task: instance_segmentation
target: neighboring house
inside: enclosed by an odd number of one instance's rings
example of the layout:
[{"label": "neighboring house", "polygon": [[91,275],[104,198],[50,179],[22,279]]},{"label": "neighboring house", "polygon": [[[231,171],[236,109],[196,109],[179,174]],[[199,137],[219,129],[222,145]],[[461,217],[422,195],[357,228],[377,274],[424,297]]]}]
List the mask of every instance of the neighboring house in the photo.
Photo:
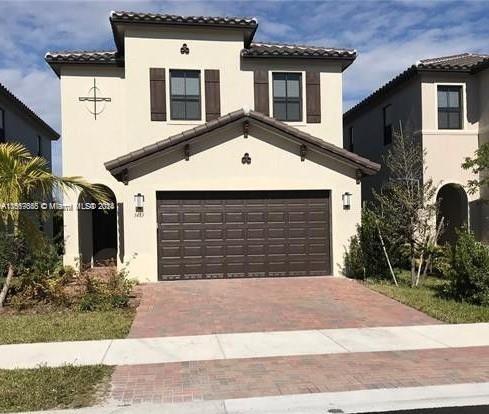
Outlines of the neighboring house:
[{"label": "neighboring house", "polygon": [[[46,60],[60,78],[62,99],[63,169],[67,175],[80,175],[109,189],[117,209],[105,214],[99,210],[80,210],[65,213],[66,263],[74,264],[79,256],[85,265],[99,265],[105,261],[121,263],[131,259],[131,273],[140,279],[150,281],[189,278],[290,276],[340,274],[344,250],[360,219],[360,178],[377,172],[379,165],[342,149],[342,73],[356,58],[355,50],[289,45],[252,43],[258,25],[255,19],[232,17],[189,17],[112,11],[110,20],[117,50],[112,52],[54,52],[46,54]],[[78,201],[88,201],[82,193]]]},{"label": "neighboring house", "polygon": [[32,154],[44,157],[52,168],[51,145],[51,141],[59,139],[59,134],[55,131],[44,121],[0,83],[0,142],[19,142],[29,149]]},{"label": "neighboring house", "polygon": [[[463,225],[469,225],[480,239],[488,240],[486,224],[488,214],[486,204],[481,202],[481,194],[467,194],[465,187],[468,181],[474,178],[470,171],[462,169],[461,165],[466,157],[473,156],[480,143],[489,141],[489,55],[465,53],[458,55],[422,60],[412,66],[349,110],[344,115],[344,147],[358,154],[381,163],[382,158],[392,141],[393,130],[398,129],[401,121],[404,132],[416,135],[426,152],[426,177],[432,178],[437,190],[437,198],[440,203],[440,217],[444,217],[446,228],[440,241],[454,240],[455,229]],[[386,172],[383,168],[379,174],[364,180],[362,190],[364,200],[372,199],[372,188],[379,188],[386,177]]]},{"label": "neighboring house", "polygon": [[[34,155],[43,157],[48,161],[50,169],[52,170],[52,162],[51,141],[59,139],[59,134],[0,83],[0,143],[9,142],[18,142],[22,144]],[[52,221],[50,218],[43,226],[45,233],[51,236],[53,234]]]}]

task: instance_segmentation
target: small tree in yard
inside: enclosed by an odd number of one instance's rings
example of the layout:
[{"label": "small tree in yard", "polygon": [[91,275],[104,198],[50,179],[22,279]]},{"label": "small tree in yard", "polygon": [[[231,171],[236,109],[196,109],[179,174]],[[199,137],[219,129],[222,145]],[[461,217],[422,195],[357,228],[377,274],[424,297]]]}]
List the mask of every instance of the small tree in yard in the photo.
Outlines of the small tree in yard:
[{"label": "small tree in yard", "polygon": [[489,142],[484,144],[480,145],[478,149],[476,150],[473,158],[466,157],[465,162],[461,165],[464,169],[472,171],[473,174],[479,176],[479,179],[473,179],[468,181],[467,186],[468,192],[472,194],[476,193],[479,189],[488,185],[489,183]]},{"label": "small tree in yard", "polygon": [[384,158],[385,164],[388,171],[388,179],[380,192],[373,191],[376,202],[376,213],[383,226],[383,238],[399,255],[408,259],[411,271],[411,283],[413,287],[419,284],[422,268],[426,269],[430,261],[429,256],[433,245],[436,241],[436,223],[437,205],[435,198],[436,190],[431,179],[424,179],[425,170],[424,159],[426,154],[421,145],[411,134],[404,134],[401,124],[399,130],[394,131],[392,147]]},{"label": "small tree in yard", "polygon": [[[49,172],[48,163],[44,158],[32,156],[25,147],[17,143],[2,143],[0,149],[0,236],[7,247],[2,250],[2,258],[7,267],[6,277],[0,292],[0,309],[2,308],[10,285],[16,271],[16,265],[23,250],[27,244],[33,248],[39,247],[43,237],[42,233],[39,228],[39,214],[35,212],[17,208],[20,203],[29,203],[51,199],[54,190],[84,190],[95,199],[101,201],[107,201],[108,198],[103,189],[95,185],[91,185],[80,177],[59,177]],[[0,276],[4,274],[5,269],[0,269]]]}]

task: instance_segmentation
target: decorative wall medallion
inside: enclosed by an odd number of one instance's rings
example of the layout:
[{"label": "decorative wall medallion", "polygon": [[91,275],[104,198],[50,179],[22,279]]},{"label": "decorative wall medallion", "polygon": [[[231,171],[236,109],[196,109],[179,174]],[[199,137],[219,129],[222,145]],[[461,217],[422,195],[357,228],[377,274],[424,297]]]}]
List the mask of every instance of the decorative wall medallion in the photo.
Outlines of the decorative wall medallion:
[{"label": "decorative wall medallion", "polygon": [[189,49],[186,43],[184,43],[180,49],[180,53],[183,54],[187,54],[188,56],[189,52]]},{"label": "decorative wall medallion", "polygon": [[242,164],[249,164],[247,165],[251,164],[251,158],[249,154],[250,153],[245,153],[241,160]]},{"label": "decorative wall medallion", "polygon": [[96,85],[96,80],[94,77],[93,82],[93,86],[89,89],[88,94],[90,96],[79,97],[79,102],[88,102],[87,109],[94,117],[95,121],[97,119],[97,115],[101,114],[104,111],[106,102],[111,102],[111,98],[105,97],[100,97],[99,94],[100,90]]}]

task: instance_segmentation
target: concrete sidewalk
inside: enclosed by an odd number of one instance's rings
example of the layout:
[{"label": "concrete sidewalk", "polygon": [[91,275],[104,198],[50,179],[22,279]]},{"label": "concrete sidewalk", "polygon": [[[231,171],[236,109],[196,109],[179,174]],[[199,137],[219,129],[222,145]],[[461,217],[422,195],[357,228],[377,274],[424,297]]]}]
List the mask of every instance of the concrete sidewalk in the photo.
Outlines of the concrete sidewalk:
[{"label": "concrete sidewalk", "polygon": [[189,361],[201,361],[288,356],[417,350],[448,348],[489,346],[489,323],[448,325],[430,325],[374,328],[360,328],[248,333],[224,334],[175,337],[44,343],[4,345],[0,346],[0,369],[34,368],[42,364],[49,366],[61,366],[66,364],[83,365],[103,364],[108,365],[133,365],[156,364]]},{"label": "concrete sidewalk", "polygon": [[81,409],[41,411],[35,414],[153,414],[159,413],[170,414],[316,414],[338,413],[349,414],[446,407],[460,407],[478,405],[489,405],[489,383],[465,384],[368,390],[264,397],[207,401],[173,404],[142,404],[122,406],[111,403],[106,405]]}]

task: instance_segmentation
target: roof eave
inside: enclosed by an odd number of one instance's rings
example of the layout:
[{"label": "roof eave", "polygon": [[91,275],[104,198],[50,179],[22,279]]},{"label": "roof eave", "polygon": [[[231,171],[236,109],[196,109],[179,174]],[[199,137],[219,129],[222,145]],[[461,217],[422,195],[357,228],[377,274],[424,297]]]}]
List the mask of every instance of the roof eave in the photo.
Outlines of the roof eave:
[{"label": "roof eave", "polygon": [[313,60],[336,61],[342,63],[342,69],[343,71],[351,65],[355,60],[356,56],[349,57],[331,56],[316,56],[306,55],[302,56],[298,55],[288,55],[290,56],[282,55],[274,55],[270,54],[268,55],[264,55],[252,54],[252,55],[242,54],[241,56],[246,59],[295,59],[302,60],[300,59]]},{"label": "roof eave", "polygon": [[208,23],[204,25],[200,23],[184,22],[168,22],[138,21],[130,21],[111,16],[110,17],[110,22],[114,39],[118,51],[122,56],[124,53],[124,26],[129,25],[161,26],[171,26],[194,27],[208,28],[227,29],[237,29],[243,31],[244,35],[243,39],[245,47],[249,47],[258,28],[258,23],[253,26],[240,26],[229,24],[229,25],[214,23],[216,24]]},{"label": "roof eave", "polygon": [[296,140],[307,144],[337,161],[348,165],[356,170],[360,170],[363,175],[372,175],[379,171],[380,165],[369,160],[340,148],[300,131],[295,128],[285,125],[262,114],[254,111],[246,111],[241,109],[222,116],[215,120],[171,137],[112,160],[106,162],[104,166],[116,179],[121,180],[120,173],[133,167],[139,163],[166,152],[176,147],[183,145],[200,136],[208,133],[220,128],[242,120],[253,120],[277,131],[284,136],[289,136]]},{"label": "roof eave", "polygon": [[60,134],[56,131],[26,105],[3,85],[0,85],[0,93],[4,96],[6,100],[10,101],[21,113],[25,115],[33,122],[42,130],[46,132],[46,136],[52,141],[58,140],[60,138]]}]

